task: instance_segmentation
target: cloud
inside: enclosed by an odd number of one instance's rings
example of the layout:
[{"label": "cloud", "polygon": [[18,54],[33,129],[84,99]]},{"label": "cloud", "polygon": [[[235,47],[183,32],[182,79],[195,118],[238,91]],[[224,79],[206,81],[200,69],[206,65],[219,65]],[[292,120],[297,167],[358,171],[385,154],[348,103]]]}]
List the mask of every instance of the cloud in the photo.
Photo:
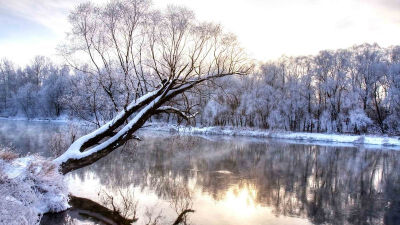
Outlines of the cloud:
[{"label": "cloud", "polygon": [[13,39],[14,40],[20,40],[30,36],[36,36],[34,37],[45,36],[53,36],[53,31],[46,27],[41,24],[31,20],[14,15],[0,10],[0,41]]},{"label": "cloud", "polygon": [[72,9],[76,1],[50,0],[22,0],[14,1],[4,0],[0,0],[0,12],[6,12],[13,17],[19,18],[23,18],[28,21],[42,25],[48,28],[53,32],[58,35],[63,35],[66,30],[67,30],[69,25],[67,19],[68,11]]},{"label": "cloud", "polygon": [[55,58],[55,49],[57,45],[64,37],[66,32],[70,29],[67,17],[69,12],[78,1],[50,0],[18,0],[14,1],[6,0],[0,0],[0,57],[6,57],[19,64],[24,64],[29,63],[32,58],[36,55],[46,55]]}]

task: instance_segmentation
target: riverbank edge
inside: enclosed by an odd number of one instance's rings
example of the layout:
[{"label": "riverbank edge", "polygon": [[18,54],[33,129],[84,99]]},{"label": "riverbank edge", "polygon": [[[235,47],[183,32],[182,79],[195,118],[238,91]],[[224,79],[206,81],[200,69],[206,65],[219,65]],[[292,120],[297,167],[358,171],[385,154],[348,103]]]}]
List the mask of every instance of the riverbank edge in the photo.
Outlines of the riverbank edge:
[{"label": "riverbank edge", "polygon": [[213,127],[201,127],[185,126],[161,123],[150,123],[146,125],[144,129],[168,132],[185,134],[208,135],[216,135],[237,136],[261,138],[280,139],[298,141],[310,143],[319,143],[323,142],[332,143],[356,145],[368,145],[374,147],[389,147],[392,149],[400,150],[400,137],[396,136],[359,135],[341,134],[296,132],[276,131],[247,128],[225,127],[211,126]]},{"label": "riverbank edge", "polygon": [[[334,144],[336,143],[340,144],[359,145],[363,145],[375,147],[384,147],[392,149],[400,150],[400,136],[361,135],[326,133],[315,133],[297,132],[281,131],[247,128],[213,126],[207,127],[196,127],[154,122],[150,122],[145,124],[145,126],[141,129],[156,131],[185,134],[206,135],[242,136],[247,137],[261,138],[280,139],[298,141],[310,143],[320,143],[322,142]],[[0,120],[23,121],[64,123],[73,122],[78,123],[83,121],[75,120],[70,120],[65,118],[51,119],[35,119],[4,117],[0,117]]]}]

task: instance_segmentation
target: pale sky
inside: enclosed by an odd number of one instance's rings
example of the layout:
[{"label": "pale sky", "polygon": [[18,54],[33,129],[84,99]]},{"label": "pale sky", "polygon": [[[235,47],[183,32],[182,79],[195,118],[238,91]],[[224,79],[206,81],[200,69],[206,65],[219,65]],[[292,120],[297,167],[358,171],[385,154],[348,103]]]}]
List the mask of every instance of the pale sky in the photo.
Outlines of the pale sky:
[{"label": "pale sky", "polygon": [[[265,61],[277,58],[284,54],[291,56],[315,54],[320,50],[329,49],[346,48],[355,44],[370,43],[376,42],[383,47],[394,45],[400,45],[400,0],[153,0],[153,5],[158,8],[162,8],[169,4],[183,5],[193,10],[199,19],[219,23],[229,31],[235,33],[244,47],[253,58],[261,61]],[[64,38],[69,26],[67,19],[68,13],[76,5],[84,0],[0,0],[0,58],[6,57],[18,64],[23,65],[30,62],[35,55],[45,55],[57,60],[55,48]]]}]

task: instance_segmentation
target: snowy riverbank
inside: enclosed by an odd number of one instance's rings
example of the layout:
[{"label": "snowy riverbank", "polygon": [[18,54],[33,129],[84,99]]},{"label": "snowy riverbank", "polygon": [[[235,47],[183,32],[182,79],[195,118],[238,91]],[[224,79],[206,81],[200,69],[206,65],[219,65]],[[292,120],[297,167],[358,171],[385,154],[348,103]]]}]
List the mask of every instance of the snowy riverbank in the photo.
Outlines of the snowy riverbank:
[{"label": "snowy riverbank", "polygon": [[0,224],[8,224],[12,225],[27,224],[39,224],[42,215],[47,212],[57,212],[65,210],[69,207],[68,202],[68,190],[63,175],[60,174],[56,165],[49,160],[36,155],[30,155],[19,158],[19,156],[11,151],[0,149],[0,183]]},{"label": "snowy riverbank", "polygon": [[[324,145],[356,146],[363,145],[373,148],[384,148],[400,150],[400,137],[398,136],[361,135],[341,134],[317,133],[294,132],[280,131],[267,130],[247,128],[229,127],[197,127],[185,126],[163,123],[146,123],[143,129],[157,131],[169,132],[186,134],[207,135],[215,135],[238,136],[248,137],[265,138],[282,139],[288,141],[295,141],[305,143]],[[69,120],[65,117],[54,119],[36,119],[16,118],[8,118],[0,117],[0,120],[30,121],[35,122],[43,122],[66,123],[70,122],[79,123],[85,123],[78,120]]]},{"label": "snowy riverbank", "polygon": [[385,147],[400,150],[400,137],[394,136],[393,137],[369,135],[360,135],[338,134],[309,133],[299,132],[272,131],[266,130],[245,128],[223,127],[193,127],[173,125],[169,124],[152,123],[147,125],[145,129],[169,132],[175,132],[185,134],[219,135],[239,136],[280,139],[300,141],[311,143],[333,143],[353,145],[367,145],[371,147]]}]

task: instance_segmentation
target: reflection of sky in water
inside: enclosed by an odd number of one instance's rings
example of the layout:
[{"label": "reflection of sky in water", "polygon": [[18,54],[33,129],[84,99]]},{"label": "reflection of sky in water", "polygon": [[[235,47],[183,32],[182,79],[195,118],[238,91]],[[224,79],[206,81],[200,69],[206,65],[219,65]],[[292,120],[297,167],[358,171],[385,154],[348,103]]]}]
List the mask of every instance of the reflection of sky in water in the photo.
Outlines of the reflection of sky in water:
[{"label": "reflection of sky in water", "polygon": [[[195,186],[196,179],[190,181],[188,186],[191,192],[193,204],[191,208],[195,209],[195,213],[189,216],[191,224],[310,224],[310,222],[304,219],[294,217],[276,216],[271,207],[264,206],[257,202],[257,190],[252,184],[236,185],[230,187],[216,199],[210,194],[201,190],[201,187]],[[165,199],[158,197],[156,193],[150,188],[141,188],[131,185],[125,188],[133,190],[135,198],[139,203],[138,215],[144,215],[147,209],[152,210],[156,215],[161,211],[164,216],[164,222],[171,224],[178,214],[174,210],[170,199]],[[101,201],[98,194],[101,190],[106,190],[111,193],[116,191],[101,184],[100,180],[94,172],[86,172],[83,180],[77,175],[69,175],[68,182],[73,195],[89,198],[97,201]],[[146,220],[142,218],[138,220],[135,224],[145,224]]]},{"label": "reflection of sky in water", "polygon": [[[185,207],[195,209],[195,213],[189,215],[189,223],[197,224],[320,224],[400,224],[400,152],[394,151],[293,144],[270,140],[218,137],[206,138],[198,136],[180,136],[148,131],[140,133],[144,140],[135,147],[131,146],[113,153],[90,166],[74,172],[68,175],[68,180],[72,193],[77,196],[89,198],[96,201],[100,200],[98,193],[103,190],[114,195],[119,202],[118,192],[132,191],[139,205],[137,216],[140,220],[135,224],[145,224],[147,208],[154,214],[162,212],[164,224],[170,224]],[[14,125],[17,131],[25,130],[29,134],[14,139],[1,137],[5,133],[0,133],[0,140],[6,139],[16,141],[33,138],[37,132],[46,131],[33,140],[25,142],[34,142],[46,149],[46,136],[52,128],[45,125],[41,128],[36,124],[22,123]],[[0,125],[0,131],[8,130],[7,136],[13,136],[13,129],[6,129]],[[78,224],[85,224],[90,220],[79,218]],[[77,218],[67,212],[66,217]],[[20,145],[24,147],[32,145]]]}]

